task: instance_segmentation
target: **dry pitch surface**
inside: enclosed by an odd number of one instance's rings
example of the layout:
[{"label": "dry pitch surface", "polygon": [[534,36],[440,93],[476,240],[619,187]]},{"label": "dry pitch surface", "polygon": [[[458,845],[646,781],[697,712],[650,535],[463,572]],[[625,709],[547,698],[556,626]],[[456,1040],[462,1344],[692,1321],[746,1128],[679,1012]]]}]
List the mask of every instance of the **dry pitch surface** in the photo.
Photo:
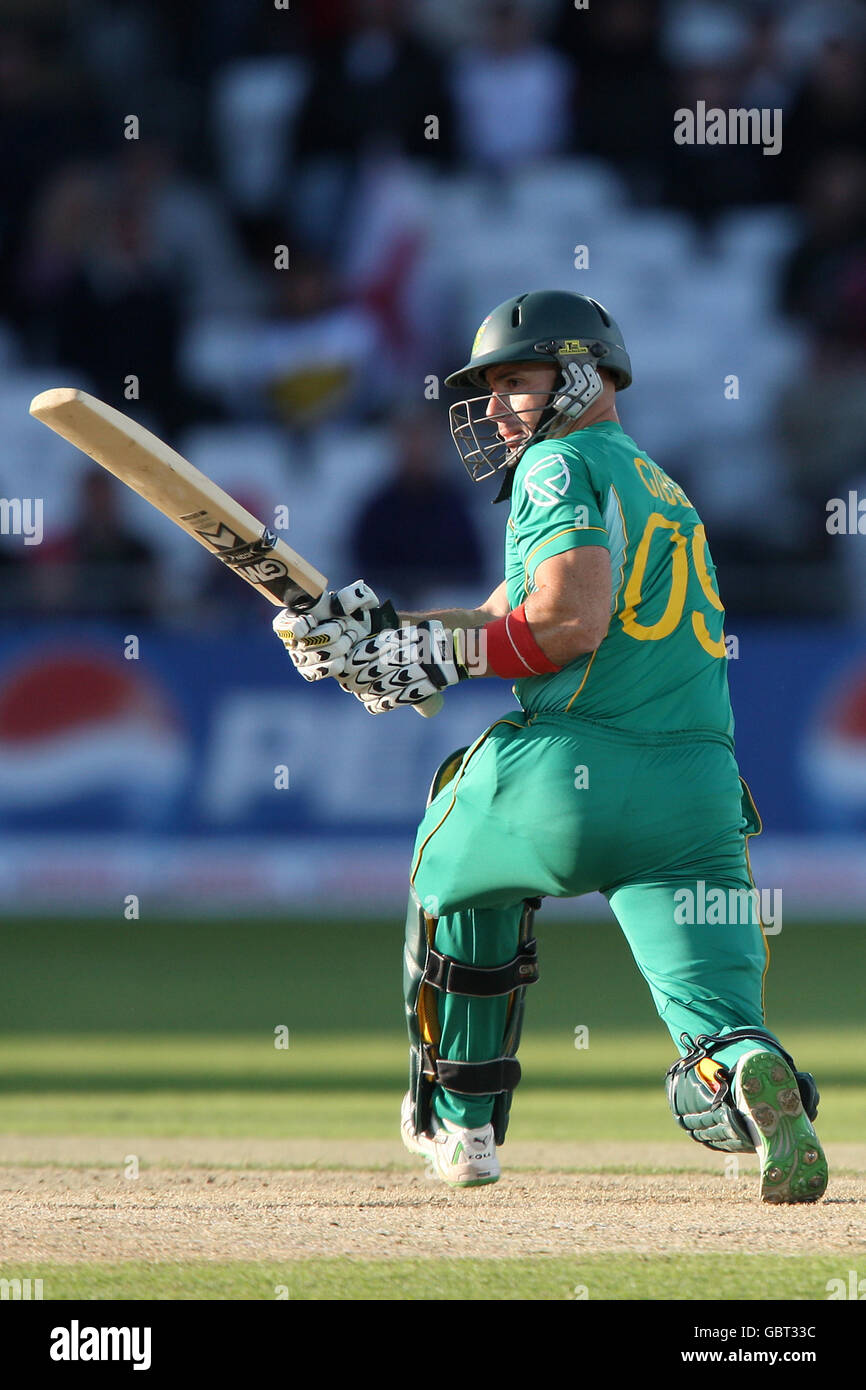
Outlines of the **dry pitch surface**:
[{"label": "dry pitch surface", "polygon": [[[755,1160],[740,1161],[739,1177],[725,1176],[725,1155],[706,1156],[692,1144],[645,1145],[641,1166],[682,1171],[633,1173],[610,1170],[635,1164],[634,1148],[615,1144],[557,1145],[541,1171],[538,1145],[505,1146],[503,1180],[489,1187],[455,1192],[425,1176],[424,1166],[390,1144],[256,1141],[143,1140],[118,1154],[117,1140],[5,1138],[0,1143],[0,1216],[4,1261],[105,1262],[123,1260],[283,1260],[325,1256],[376,1259],[429,1255],[483,1258],[604,1253],[739,1253],[814,1254],[862,1250],[866,1241],[866,1145],[830,1145],[831,1184],[825,1199],[814,1205],[771,1207],[757,1201]],[[125,1155],[137,1153],[141,1164],[138,1178],[124,1177]]]}]

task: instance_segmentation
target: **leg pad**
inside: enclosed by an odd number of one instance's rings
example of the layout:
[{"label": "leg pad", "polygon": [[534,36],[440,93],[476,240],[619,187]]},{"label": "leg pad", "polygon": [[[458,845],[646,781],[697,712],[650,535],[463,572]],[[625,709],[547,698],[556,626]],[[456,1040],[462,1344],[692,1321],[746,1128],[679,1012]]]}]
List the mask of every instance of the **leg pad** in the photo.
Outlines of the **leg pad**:
[{"label": "leg pad", "polygon": [[694,1039],[683,1033],[681,1042],[689,1051],[670,1067],[666,1075],[666,1086],[669,1104],[677,1122],[694,1139],[710,1148],[725,1152],[754,1152],[754,1146],[742,1115],[733,1102],[731,1088],[733,1074],[729,1069],[713,1062],[713,1055],[733,1042],[749,1040],[781,1054],[794,1072],[804,1109],[810,1120],[815,1120],[820,1095],[811,1073],[796,1072],[792,1059],[768,1033],[760,1029],[743,1027],[722,1035],[702,1035]]},{"label": "leg pad", "polygon": [[[410,1091],[413,1102],[413,1122],[415,1133],[429,1132],[432,1120],[432,1104],[435,1085],[466,1095],[496,1094],[492,1119],[497,1144],[504,1142],[513,1091],[522,1075],[516,1054],[521,1034],[526,986],[538,979],[537,945],[531,930],[540,899],[525,900],[521,918],[517,953],[511,961],[494,968],[481,968],[459,962],[437,951],[433,945],[437,920],[411,905],[407,925],[404,982],[407,1022],[410,1039]],[[451,1060],[438,1056],[439,1030],[436,999],[439,992],[482,997],[511,996],[500,1057],[478,1062]]]}]

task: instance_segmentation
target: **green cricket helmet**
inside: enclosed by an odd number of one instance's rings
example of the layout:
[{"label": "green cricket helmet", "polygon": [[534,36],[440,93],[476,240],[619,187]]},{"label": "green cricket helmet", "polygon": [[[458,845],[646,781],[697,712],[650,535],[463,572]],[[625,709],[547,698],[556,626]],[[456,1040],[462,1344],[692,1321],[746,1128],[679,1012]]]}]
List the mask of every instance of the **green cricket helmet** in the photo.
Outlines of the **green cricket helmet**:
[{"label": "green cricket helmet", "polygon": [[[513,468],[528,445],[548,436],[555,426],[579,418],[604,389],[597,367],[609,370],[619,391],[632,382],[631,366],[618,325],[601,303],[583,294],[560,291],[534,291],[508,299],[487,315],[477,331],[468,364],[446,378],[445,385],[457,389],[481,388],[487,394],[452,405],[449,412],[452,437],[472,479],[479,481],[504,468]],[[542,398],[529,409],[515,412],[503,401],[503,411],[491,420],[486,414],[490,393],[485,374],[490,367],[513,362],[548,363],[560,369],[551,391],[532,393]],[[498,424],[508,416],[522,431],[520,442],[507,442],[498,433]],[[542,414],[534,430],[519,416],[536,412],[542,405]]]}]

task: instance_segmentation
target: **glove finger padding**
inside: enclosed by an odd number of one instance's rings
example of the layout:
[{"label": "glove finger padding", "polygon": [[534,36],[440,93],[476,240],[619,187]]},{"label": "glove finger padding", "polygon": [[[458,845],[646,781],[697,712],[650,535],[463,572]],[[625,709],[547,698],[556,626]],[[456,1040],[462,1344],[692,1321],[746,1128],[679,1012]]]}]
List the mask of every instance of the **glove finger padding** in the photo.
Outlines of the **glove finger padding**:
[{"label": "glove finger padding", "polygon": [[326,650],[316,649],[309,651],[299,647],[289,653],[297,670],[307,681],[314,681],[329,677],[342,677],[345,670],[346,655],[351,646],[352,640],[350,636],[344,636]]},{"label": "glove finger padding", "polygon": [[364,581],[360,580],[340,590],[323,595],[310,610],[299,614],[290,608],[285,609],[274,619],[273,630],[283,643],[299,673],[308,681],[314,681],[341,673],[344,659],[353,646],[388,621],[397,621],[390,605],[380,605],[377,594]]},{"label": "glove finger padding", "polygon": [[283,609],[272,622],[273,630],[288,649],[333,615],[332,603],[335,595],[326,592],[319,599],[314,606],[305,612],[296,612],[290,608]]},{"label": "glove finger padding", "polygon": [[[273,629],[288,647],[286,635],[298,640],[310,634],[329,619],[345,619],[357,614],[367,613],[371,610],[380,606],[378,596],[365,581],[360,580],[335,592],[331,591],[323,594],[311,608],[301,612],[295,611],[291,606],[281,611],[274,620]],[[370,631],[369,625],[363,630]]]},{"label": "glove finger padding", "polygon": [[365,581],[358,580],[336,592],[333,596],[339,606],[338,611],[346,615],[373,609],[380,606],[380,602],[376,594]]},{"label": "glove finger padding", "polygon": [[400,706],[422,703],[433,694],[465,678],[466,672],[454,660],[452,633],[437,620],[429,620],[419,624],[385,631],[358,643],[348,655],[340,681],[341,687],[357,695],[370,713],[383,713]]}]

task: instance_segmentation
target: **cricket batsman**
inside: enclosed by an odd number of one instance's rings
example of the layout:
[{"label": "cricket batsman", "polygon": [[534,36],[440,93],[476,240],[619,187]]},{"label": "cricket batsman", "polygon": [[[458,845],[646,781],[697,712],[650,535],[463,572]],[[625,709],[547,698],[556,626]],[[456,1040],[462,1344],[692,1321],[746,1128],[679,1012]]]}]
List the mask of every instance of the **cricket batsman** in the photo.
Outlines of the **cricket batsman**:
[{"label": "cricket batsman", "polygon": [[814,1202],[825,1192],[829,1168],[814,1129],[819,1091],[765,1024],[763,990],[768,954],[749,865],[747,841],[762,825],[736,763],[721,602],[703,523],[687,495],[621,427],[614,399],[633,379],[618,323],[599,302],[577,293],[538,291],[518,295],[495,308],[478,328],[468,363],[445,381],[470,397],[450,407],[452,437],[473,479],[499,478],[498,502],[508,502],[504,580],[480,608],[398,616],[363,580],[323,599],[305,615],[284,609],[273,625],[305,679],[335,678],[376,714],[419,703],[466,678],[512,681],[519,708],[508,712],[439,767],[415,842],[405,952],[405,999],[410,1041],[410,1081],[402,1112],[402,1141],[454,1187],[496,1182],[512,1097],[521,1075],[517,1058],[526,992],[539,974],[533,918],[543,896],[571,898],[599,890],[607,898],[680,1056],[666,1074],[667,1097],[675,1119],[697,1142],[719,1151],[759,1153],[761,1198],[772,1203]]}]

